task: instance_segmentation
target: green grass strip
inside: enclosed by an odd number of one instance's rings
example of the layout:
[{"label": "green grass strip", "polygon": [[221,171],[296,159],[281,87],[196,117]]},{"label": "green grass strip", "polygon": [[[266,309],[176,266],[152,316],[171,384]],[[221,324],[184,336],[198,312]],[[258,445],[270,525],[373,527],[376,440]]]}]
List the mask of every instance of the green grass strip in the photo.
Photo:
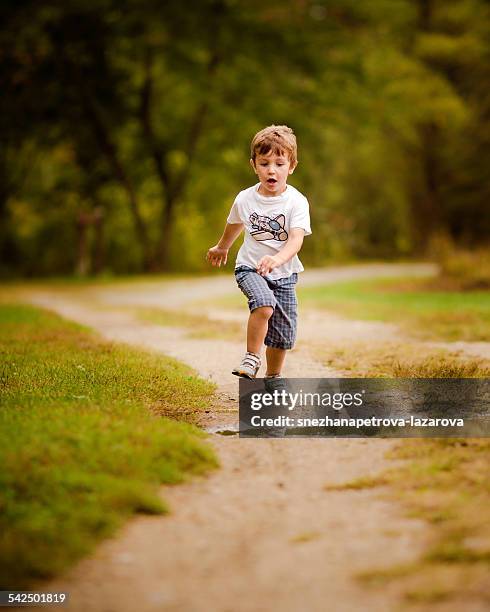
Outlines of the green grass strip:
[{"label": "green grass strip", "polygon": [[323,286],[299,288],[300,304],[323,308],[337,312],[347,317],[369,320],[389,321],[400,324],[407,332],[414,333],[429,339],[441,339],[449,341],[490,341],[490,291],[454,291],[433,289],[428,280],[412,279],[387,279],[342,282]]},{"label": "green grass strip", "polygon": [[213,385],[199,378],[188,368],[171,359],[104,342],[87,330],[47,312],[24,305],[0,305],[0,436],[0,589],[24,588],[37,579],[53,576],[90,551],[99,540],[111,534],[133,513],[164,513],[167,509],[159,494],[159,484],[179,483],[191,474],[201,474],[218,465],[212,450],[203,440],[205,434],[191,424],[197,413],[207,405],[213,393]]}]

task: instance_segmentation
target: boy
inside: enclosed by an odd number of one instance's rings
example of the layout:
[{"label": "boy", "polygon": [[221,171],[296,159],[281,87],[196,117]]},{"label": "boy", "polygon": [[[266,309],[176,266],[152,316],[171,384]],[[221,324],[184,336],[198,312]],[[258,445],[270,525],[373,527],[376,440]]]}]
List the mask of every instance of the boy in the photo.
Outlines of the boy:
[{"label": "boy", "polygon": [[241,363],[231,372],[235,375],[251,379],[255,378],[261,365],[261,349],[265,342],[267,367],[266,378],[280,378],[287,350],[292,348],[296,337],[297,305],[295,290],[298,273],[304,269],[297,255],[302,245],[304,236],[311,234],[308,201],[298,190],[287,184],[287,179],[297,166],[297,147],[295,135],[289,127],[272,125],[258,132],[252,140],[250,163],[259,180],[257,184],[240,192],[236,198],[229,214],[224,232],[218,243],[208,250],[206,258],[215,267],[226,263],[229,249],[244,228],[246,236],[237,256],[235,274],[238,286],[248,299],[250,313],[247,329],[247,351]]}]

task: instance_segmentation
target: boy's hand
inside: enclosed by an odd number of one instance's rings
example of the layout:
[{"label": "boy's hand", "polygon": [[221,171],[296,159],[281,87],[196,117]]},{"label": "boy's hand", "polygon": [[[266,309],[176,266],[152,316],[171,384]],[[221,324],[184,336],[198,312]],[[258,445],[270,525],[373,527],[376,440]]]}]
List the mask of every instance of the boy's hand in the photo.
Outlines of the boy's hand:
[{"label": "boy's hand", "polygon": [[263,276],[267,275],[271,271],[283,263],[275,256],[264,256],[259,262],[257,266],[257,273]]},{"label": "boy's hand", "polygon": [[227,262],[227,257],[229,249],[222,248],[216,245],[209,249],[206,256],[206,260],[214,266],[220,267],[223,263],[224,266]]}]

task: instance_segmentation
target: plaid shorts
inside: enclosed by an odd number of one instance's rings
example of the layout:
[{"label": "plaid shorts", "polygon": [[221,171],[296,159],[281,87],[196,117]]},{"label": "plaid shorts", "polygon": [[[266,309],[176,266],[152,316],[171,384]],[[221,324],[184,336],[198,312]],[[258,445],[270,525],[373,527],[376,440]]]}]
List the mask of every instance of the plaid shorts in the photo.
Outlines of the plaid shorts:
[{"label": "plaid shorts", "polygon": [[297,273],[293,273],[290,277],[272,280],[258,274],[255,270],[245,266],[239,266],[235,271],[235,278],[240,289],[248,299],[248,305],[251,312],[257,308],[270,305],[274,311],[268,322],[268,332],[264,341],[266,346],[283,349],[291,349],[295,344],[297,325],[297,302],[295,287],[298,277]]}]

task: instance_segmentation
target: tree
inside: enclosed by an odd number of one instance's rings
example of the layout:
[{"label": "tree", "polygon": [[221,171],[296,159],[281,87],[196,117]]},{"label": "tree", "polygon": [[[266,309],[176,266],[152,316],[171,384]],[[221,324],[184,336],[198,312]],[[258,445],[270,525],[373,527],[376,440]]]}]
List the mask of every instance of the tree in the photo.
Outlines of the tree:
[{"label": "tree", "polygon": [[[484,78],[488,75],[488,6],[483,0],[450,1],[432,0],[375,0],[365,4],[350,0],[280,1],[192,0],[186,4],[153,0],[102,0],[96,5],[75,0],[22,1],[2,3],[0,74],[3,94],[0,104],[3,146],[0,155],[0,212],[4,219],[0,239],[5,261],[32,273],[89,268],[90,250],[104,251],[108,266],[116,271],[169,269],[177,266],[200,267],[206,243],[212,240],[239,185],[248,183],[247,144],[254,132],[269,123],[290,123],[299,135],[301,161],[292,181],[310,196],[316,233],[305,245],[305,255],[320,263],[325,257],[388,256],[425,248],[432,234],[444,227],[460,240],[483,239],[489,232],[488,215],[483,223],[480,216],[489,194],[484,187],[489,133],[488,99],[483,95]],[[97,216],[103,210],[97,229],[82,221]],[[54,233],[68,238],[53,242]]]}]

